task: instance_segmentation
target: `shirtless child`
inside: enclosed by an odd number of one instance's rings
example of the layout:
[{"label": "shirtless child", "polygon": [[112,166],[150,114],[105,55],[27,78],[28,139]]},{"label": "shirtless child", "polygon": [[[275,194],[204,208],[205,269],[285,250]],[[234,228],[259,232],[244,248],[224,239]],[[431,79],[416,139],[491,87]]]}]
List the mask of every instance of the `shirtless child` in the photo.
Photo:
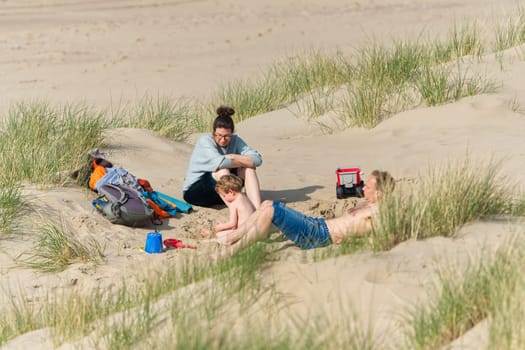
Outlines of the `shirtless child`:
[{"label": "shirtless child", "polygon": [[242,191],[242,181],[238,176],[231,174],[227,175],[223,175],[216,184],[215,189],[229,209],[229,222],[216,222],[214,229],[217,239],[221,243],[225,243],[224,239],[235,229],[247,220],[250,215],[255,211],[255,207],[246,195]]},{"label": "shirtless child", "polygon": [[372,221],[378,210],[377,203],[378,198],[383,192],[393,190],[395,182],[389,173],[385,171],[374,170],[365,183],[364,194],[365,204],[349,210],[341,216],[329,219],[309,217],[288,207],[283,203],[276,201],[265,201],[248,219],[244,224],[222,236],[222,241],[231,244],[224,256],[233,254],[243,247],[266,236],[272,224],[276,226],[284,235],[302,249],[309,249],[324,246],[330,244],[339,244],[346,238],[367,233],[372,229]]}]

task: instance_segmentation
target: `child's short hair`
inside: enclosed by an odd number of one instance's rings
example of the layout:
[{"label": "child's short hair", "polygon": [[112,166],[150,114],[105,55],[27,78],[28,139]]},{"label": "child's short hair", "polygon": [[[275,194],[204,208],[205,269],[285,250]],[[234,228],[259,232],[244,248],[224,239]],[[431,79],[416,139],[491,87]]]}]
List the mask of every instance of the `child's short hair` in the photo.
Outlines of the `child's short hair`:
[{"label": "child's short hair", "polygon": [[227,175],[223,175],[216,184],[215,188],[216,192],[220,191],[224,193],[229,192],[227,191],[232,190],[236,192],[241,192],[242,190],[243,184],[242,179],[235,175],[231,174]]}]

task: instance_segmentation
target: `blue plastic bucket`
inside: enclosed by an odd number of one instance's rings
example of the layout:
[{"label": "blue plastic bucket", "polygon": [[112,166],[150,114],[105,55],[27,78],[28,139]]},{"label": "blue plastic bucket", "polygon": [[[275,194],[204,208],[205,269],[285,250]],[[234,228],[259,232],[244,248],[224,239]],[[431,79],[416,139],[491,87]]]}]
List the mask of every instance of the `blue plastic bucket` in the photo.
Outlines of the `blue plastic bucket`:
[{"label": "blue plastic bucket", "polygon": [[160,253],[164,252],[163,251],[162,235],[158,232],[151,232],[147,234],[145,246],[144,251],[151,254]]}]

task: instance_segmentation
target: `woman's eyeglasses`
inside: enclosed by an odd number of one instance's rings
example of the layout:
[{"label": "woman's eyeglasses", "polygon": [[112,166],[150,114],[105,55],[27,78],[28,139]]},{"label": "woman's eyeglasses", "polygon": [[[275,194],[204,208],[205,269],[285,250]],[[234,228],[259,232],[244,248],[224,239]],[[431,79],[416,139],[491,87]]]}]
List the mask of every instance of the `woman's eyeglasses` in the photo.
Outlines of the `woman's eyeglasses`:
[{"label": "woman's eyeglasses", "polygon": [[222,135],[217,133],[213,133],[213,136],[219,139],[224,139],[226,140],[231,139],[232,135],[233,134]]}]

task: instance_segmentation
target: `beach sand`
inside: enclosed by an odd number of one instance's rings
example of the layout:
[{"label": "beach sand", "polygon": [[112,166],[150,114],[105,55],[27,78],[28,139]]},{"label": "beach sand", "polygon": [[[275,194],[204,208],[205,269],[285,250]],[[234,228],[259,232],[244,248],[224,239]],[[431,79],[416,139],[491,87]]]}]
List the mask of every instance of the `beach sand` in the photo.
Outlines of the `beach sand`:
[{"label": "beach sand", "polygon": [[[132,104],[149,95],[206,99],[225,83],[256,76],[268,66],[287,56],[313,50],[350,54],[369,42],[390,43],[394,38],[415,40],[423,32],[432,37],[447,34],[455,24],[475,20],[483,28],[494,28],[494,22],[515,10],[515,1],[388,0],[362,1],[323,0],[284,1],[240,0],[198,1],[112,0],[83,2],[22,0],[1,2],[0,9],[0,112],[20,101],[45,100],[53,104],[84,103],[109,110]],[[237,133],[263,156],[263,164],[258,170],[263,199],[281,200],[309,215],[341,212],[348,200],[335,200],[335,168],[360,166],[365,176],[375,169],[388,170],[399,181],[415,180],[429,169],[445,165],[451,160],[469,157],[475,160],[503,159],[500,172],[523,187],[525,164],[525,116],[511,109],[512,102],[525,105],[525,65],[517,49],[506,52],[504,70],[494,55],[487,55],[477,67],[502,86],[496,93],[467,97],[455,103],[430,108],[422,107],[397,114],[372,129],[354,128],[341,131],[336,124],[328,133],[302,115],[292,106],[251,118],[236,125]],[[214,244],[200,239],[198,230],[228,216],[227,209],[195,208],[194,212],[164,221],[160,227],[132,228],[111,224],[95,212],[91,204],[94,194],[73,184],[46,189],[27,185],[23,192],[31,204],[24,233],[0,240],[0,284],[3,288],[2,302],[21,292],[29,300],[53,291],[107,287],[148,274],[168,263],[191,256],[206,258]],[[291,310],[299,315],[325,311],[334,319],[346,316],[340,300],[345,300],[362,323],[393,344],[401,340],[398,329],[399,313],[416,302],[426,300],[439,272],[449,267],[460,270],[476,257],[492,253],[516,231],[523,232],[523,224],[487,220],[471,223],[460,229],[454,238],[438,238],[405,242],[382,254],[364,252],[311,263],[303,263],[304,252],[284,242],[275,243],[276,260],[262,277],[266,284],[273,283],[288,307],[275,312],[283,321]],[[155,189],[182,199],[182,185],[195,137],[188,142],[175,142],[141,129],[115,129],[105,135],[110,159],[139,177],[148,179]],[[77,262],[61,273],[43,273],[18,266],[14,258],[31,250],[36,234],[35,223],[44,222],[50,217],[63,222],[79,239],[95,238],[105,246],[106,262],[97,266]],[[157,228],[165,238],[178,238],[198,249],[171,250],[155,256],[142,252],[146,234]],[[54,348],[47,330],[38,330],[9,341],[5,349]],[[481,324],[453,345],[459,348],[484,348],[488,332]]]}]

